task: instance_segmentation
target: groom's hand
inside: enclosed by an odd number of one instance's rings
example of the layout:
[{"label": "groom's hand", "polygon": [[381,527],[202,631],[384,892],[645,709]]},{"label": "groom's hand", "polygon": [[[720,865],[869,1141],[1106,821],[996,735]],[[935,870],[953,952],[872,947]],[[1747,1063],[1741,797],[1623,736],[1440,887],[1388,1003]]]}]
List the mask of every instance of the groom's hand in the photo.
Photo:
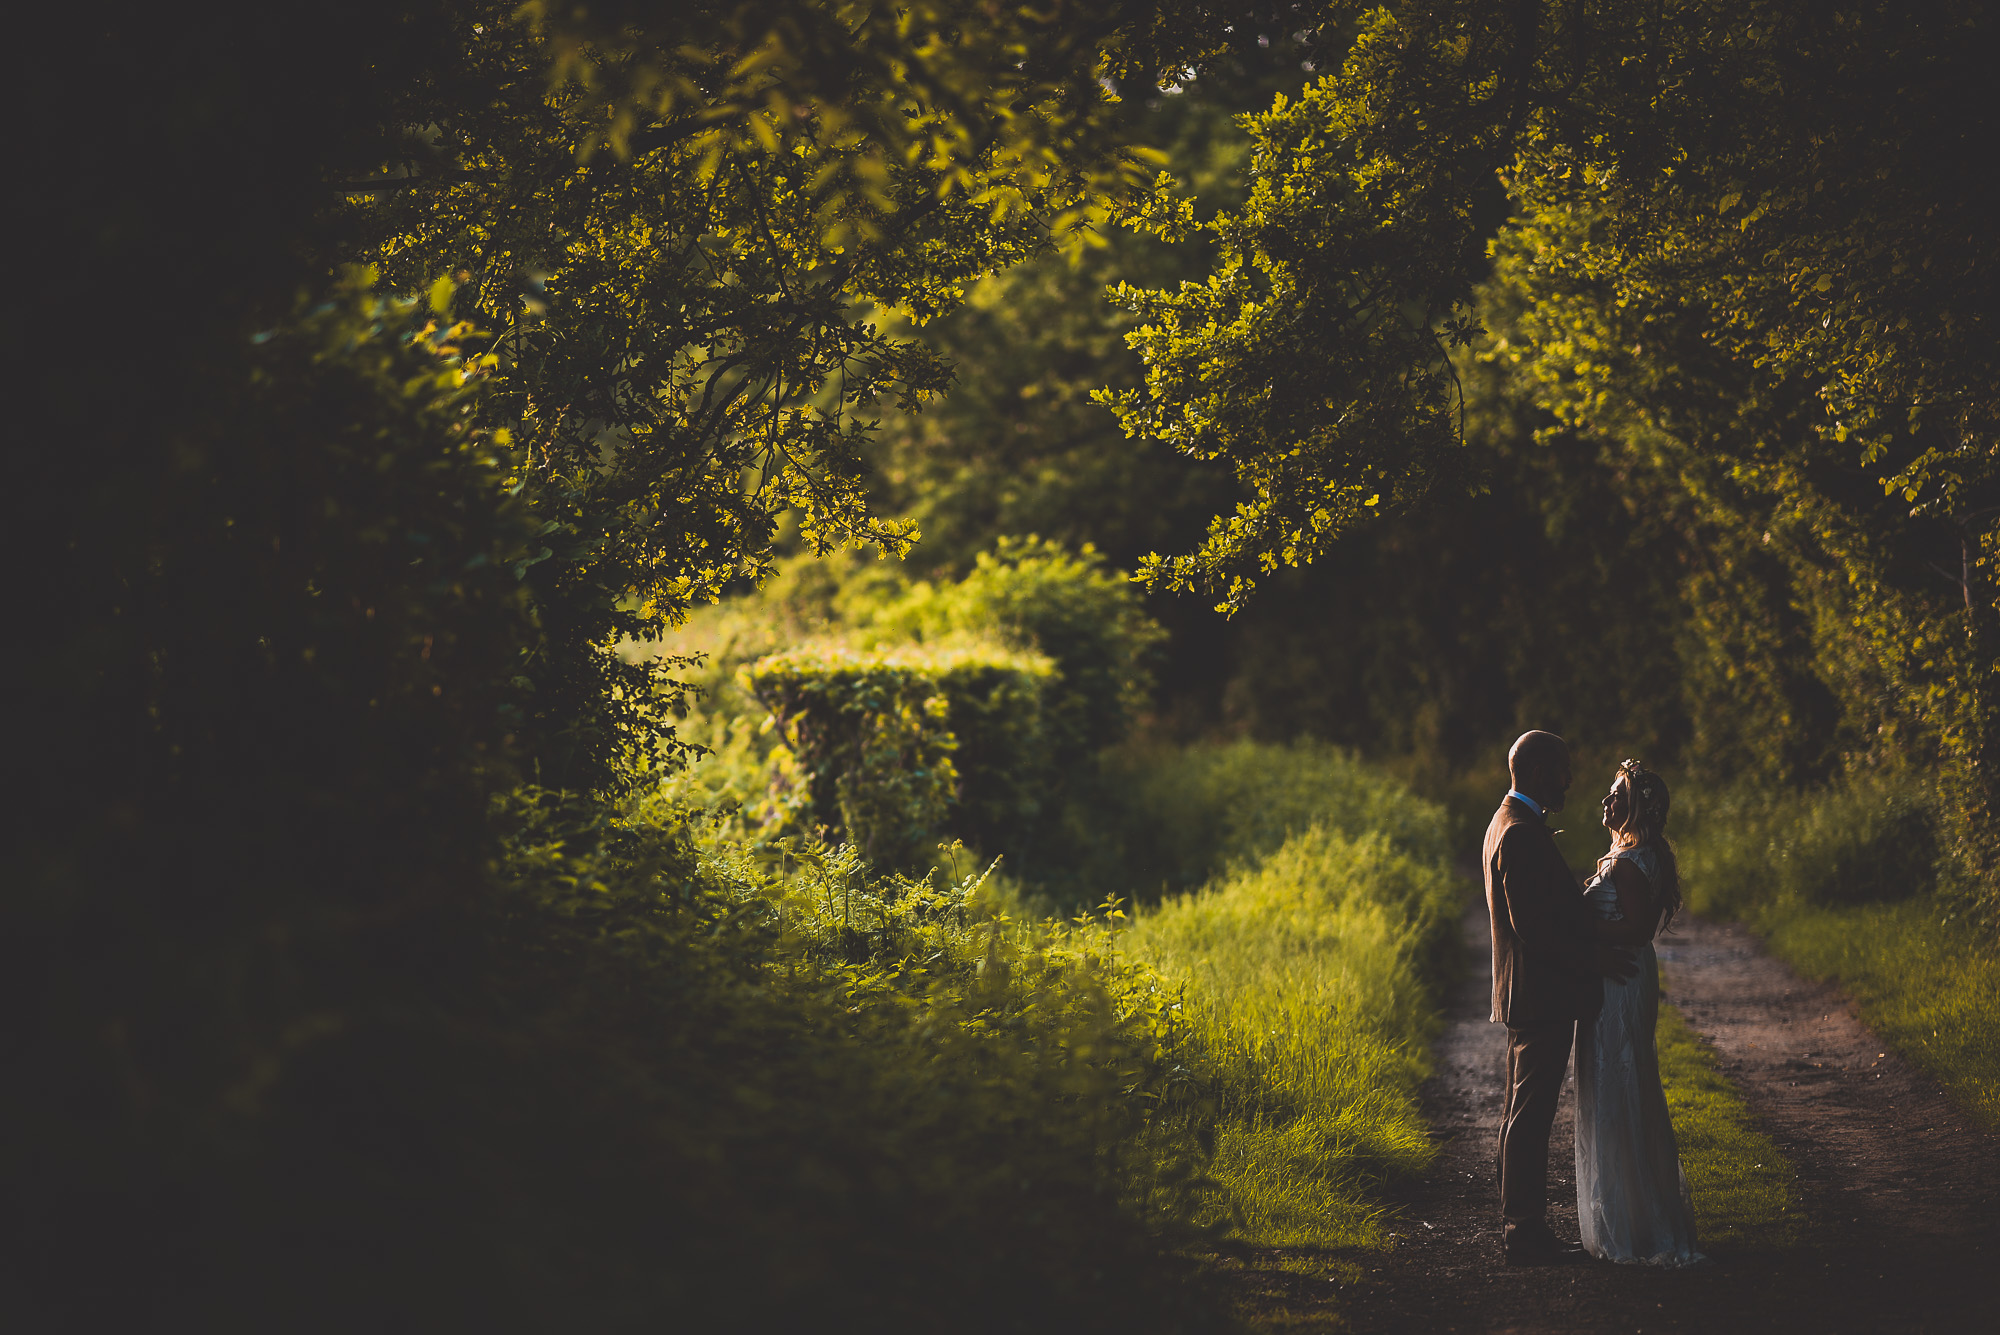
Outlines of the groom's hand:
[{"label": "groom's hand", "polygon": [[1633,978],[1638,970],[1633,951],[1598,943],[1593,948],[1593,966],[1602,976],[1622,982]]}]

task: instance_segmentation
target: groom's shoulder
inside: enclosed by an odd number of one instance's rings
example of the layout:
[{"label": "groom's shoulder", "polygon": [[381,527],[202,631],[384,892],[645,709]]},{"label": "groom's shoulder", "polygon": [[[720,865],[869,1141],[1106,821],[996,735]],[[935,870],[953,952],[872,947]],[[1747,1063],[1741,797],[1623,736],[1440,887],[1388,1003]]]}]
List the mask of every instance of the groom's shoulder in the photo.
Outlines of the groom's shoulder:
[{"label": "groom's shoulder", "polygon": [[1489,857],[1504,845],[1518,843],[1521,837],[1518,832],[1524,828],[1533,828],[1533,823],[1525,820],[1521,812],[1511,802],[1503,801],[1496,810],[1490,821],[1484,843]]},{"label": "groom's shoulder", "polygon": [[1489,849],[1511,851],[1532,847],[1538,850],[1553,843],[1550,833],[1541,822],[1530,818],[1509,803],[1503,803],[1496,812],[1489,827],[1486,843]]}]

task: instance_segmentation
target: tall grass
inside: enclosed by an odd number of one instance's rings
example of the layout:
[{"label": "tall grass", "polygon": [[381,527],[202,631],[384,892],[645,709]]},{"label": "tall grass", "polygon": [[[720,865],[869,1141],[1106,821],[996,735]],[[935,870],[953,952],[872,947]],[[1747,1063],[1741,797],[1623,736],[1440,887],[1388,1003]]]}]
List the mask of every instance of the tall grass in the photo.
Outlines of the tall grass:
[{"label": "tall grass", "polygon": [[[1060,1318],[1079,1329],[1213,1330],[1220,1324],[1175,1253],[1192,1241],[1207,1198],[1202,1107],[1180,1096],[1195,1065],[1161,979],[1120,952],[1105,920],[1024,922],[996,913],[991,880],[963,859],[956,879],[879,874],[850,847],[732,841],[665,791],[631,802],[588,851],[556,840],[513,850],[520,895],[536,905],[518,924],[551,979],[523,1024],[567,1016],[579,991],[592,1000],[593,1049],[621,1078],[564,1092],[565,1125],[592,1126],[566,1110],[630,1098],[645,1133],[630,1144],[579,1137],[564,1147],[652,1229],[610,1253],[646,1252],[645,1281],[676,1294],[692,1329],[828,1328],[1022,1330]],[[505,1195],[519,1169],[481,1165]],[[623,1328],[581,1303],[585,1329]],[[576,1220],[548,1220],[531,1236],[559,1238]],[[597,1247],[600,1233],[581,1230],[562,1246]],[[523,1326],[561,1326],[539,1313]]]},{"label": "tall grass", "polygon": [[1432,1157],[1415,1096],[1427,1064],[1462,886],[1448,867],[1443,813],[1334,749],[1238,745],[1156,753],[1150,780],[1134,800],[1171,798],[1140,813],[1160,828],[1201,816],[1180,846],[1189,867],[1229,860],[1205,886],[1146,909],[1038,920],[1002,876],[980,882],[969,865],[928,879],[871,876],[850,850],[712,843],[708,862],[767,923],[771,966],[841,993],[854,1016],[890,1011],[904,1018],[886,1027],[850,1021],[854,1040],[936,1063],[936,1080],[982,1111],[1063,1106],[1116,1179],[1128,1206],[1157,1234],[1219,1229],[1256,1244],[1327,1247],[1377,1244],[1383,1239],[1377,1189],[1388,1175],[1420,1171]]},{"label": "tall grass", "polygon": [[1864,1021],[1904,1057],[1937,1079],[1981,1126],[2000,1130],[2000,952],[1935,892],[1937,848],[1929,799],[1918,782],[1862,776],[1816,793],[1728,792],[1701,796],[1687,802],[1680,847],[1683,883],[1690,907],[1706,916],[1743,922],[1759,933],[1771,950],[1808,978],[1837,981],[1857,1000]]},{"label": "tall grass", "polygon": [[[1426,1046],[1438,1023],[1435,961],[1445,956],[1461,888],[1441,858],[1419,858],[1379,829],[1353,835],[1313,823],[1260,862],[1243,864],[1206,890],[1175,897],[1138,917],[1125,938],[1126,947],[1181,989],[1193,1045],[1206,1059],[1218,1112],[1213,1173],[1229,1192],[1242,1237],[1266,1245],[1329,1247],[1380,1242],[1380,1211],[1370,1194],[1385,1175],[1420,1171],[1432,1158],[1414,1093],[1428,1070]],[[1413,833],[1421,804],[1393,802],[1406,835]]]},{"label": "tall grass", "polygon": [[1759,923],[1799,906],[1896,901],[1926,894],[1936,887],[1938,850],[1928,795],[1913,784],[1865,776],[1831,788],[1808,792],[1739,789],[1695,794],[1682,802],[1676,820],[1683,832],[1681,861],[1688,902],[1697,912]]},{"label": "tall grass", "polygon": [[1140,890],[1187,890],[1277,849],[1291,836],[1315,826],[1353,836],[1377,832],[1395,846],[1425,861],[1442,862],[1450,857],[1453,834],[1441,807],[1416,797],[1404,784],[1345,749],[1304,739],[1285,746],[1244,741],[1198,744],[1181,749],[1138,747],[1118,756],[1111,766],[1125,792],[1133,880]]}]

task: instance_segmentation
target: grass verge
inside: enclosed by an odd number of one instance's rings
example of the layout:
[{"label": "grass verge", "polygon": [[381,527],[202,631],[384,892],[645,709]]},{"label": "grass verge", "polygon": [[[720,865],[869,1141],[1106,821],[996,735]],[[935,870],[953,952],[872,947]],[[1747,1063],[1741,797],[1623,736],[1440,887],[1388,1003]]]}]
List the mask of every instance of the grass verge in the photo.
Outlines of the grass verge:
[{"label": "grass verge", "polygon": [[1914,781],[1862,776],[1823,790],[1802,793],[1720,792],[1690,802],[1680,865],[1690,908],[1713,919],[1741,921],[1758,933],[1769,950],[1807,978],[1838,983],[1858,1002],[1862,1020],[1897,1053],[1939,1081],[1977,1125],[2000,1131],[2000,950],[1965,921],[1936,890],[1938,856],[1930,800]]},{"label": "grass verge", "polygon": [[1260,862],[1234,871],[1204,891],[1177,897],[1139,915],[1124,937],[1127,947],[1179,987],[1194,1047],[1204,1053],[1218,1116],[1212,1173],[1234,1202],[1236,1235],[1253,1245],[1313,1248],[1378,1245],[1382,1240],[1382,1216],[1371,1189],[1387,1175],[1422,1171],[1432,1156],[1415,1095],[1428,1069],[1427,1043],[1438,1025],[1435,972],[1454,918],[1459,884],[1444,863],[1412,856],[1380,831],[1353,837],[1315,825]]},{"label": "grass verge", "polygon": [[1804,1235],[1805,1218],[1794,1184],[1798,1174],[1771,1139],[1760,1131],[1738,1088],[1720,1071],[1714,1054],[1671,1005],[1661,1005],[1656,1035],[1661,1077],[1695,1207],[1698,1238],[1703,1249],[1783,1249],[1797,1244]]},{"label": "grass verge", "polygon": [[1766,915],[1761,927],[1768,947],[1805,977],[1837,981],[1856,999],[1862,1020],[1901,1056],[1936,1079],[1981,1128],[2000,1132],[2000,957],[1978,949],[1968,934],[1942,922],[1928,899],[1902,903],[1849,906],[1794,905]]}]

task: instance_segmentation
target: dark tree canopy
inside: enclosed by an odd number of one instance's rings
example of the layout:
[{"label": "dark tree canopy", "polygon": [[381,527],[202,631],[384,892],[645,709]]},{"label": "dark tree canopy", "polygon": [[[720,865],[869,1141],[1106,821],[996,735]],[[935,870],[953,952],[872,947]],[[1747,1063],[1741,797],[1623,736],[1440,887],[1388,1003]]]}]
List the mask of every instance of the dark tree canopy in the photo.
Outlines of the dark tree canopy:
[{"label": "dark tree canopy", "polygon": [[[1794,535],[1793,560],[1834,572],[1818,602],[1842,633],[1816,632],[1815,651],[1851,658],[1850,730],[1911,729],[1910,754],[1932,749],[1960,784],[1957,845],[1976,879],[2000,870],[2000,566],[2000,345],[1991,328],[2000,263],[1992,227],[1995,19],[1984,3],[1823,5],[1781,0],[1751,5],[1400,3],[1366,13],[1330,5],[1309,23],[1341,51],[1334,70],[1254,120],[1249,199],[1205,225],[1219,252],[1209,280],[1166,291],[1120,290],[1145,322],[1128,337],[1146,360],[1146,386],[1111,396],[1128,429],[1233,468],[1247,496],[1194,551],[1153,559],[1144,572],[1163,587],[1202,591],[1233,610],[1275,569],[1309,562],[1372,513],[1409,508],[1459,475],[1463,356],[1500,353],[1529,371],[1534,395],[1564,423],[1648,447],[1677,474],[1711,528]],[[1190,204],[1169,178],[1125,221],[1171,238],[1191,229]]]}]

